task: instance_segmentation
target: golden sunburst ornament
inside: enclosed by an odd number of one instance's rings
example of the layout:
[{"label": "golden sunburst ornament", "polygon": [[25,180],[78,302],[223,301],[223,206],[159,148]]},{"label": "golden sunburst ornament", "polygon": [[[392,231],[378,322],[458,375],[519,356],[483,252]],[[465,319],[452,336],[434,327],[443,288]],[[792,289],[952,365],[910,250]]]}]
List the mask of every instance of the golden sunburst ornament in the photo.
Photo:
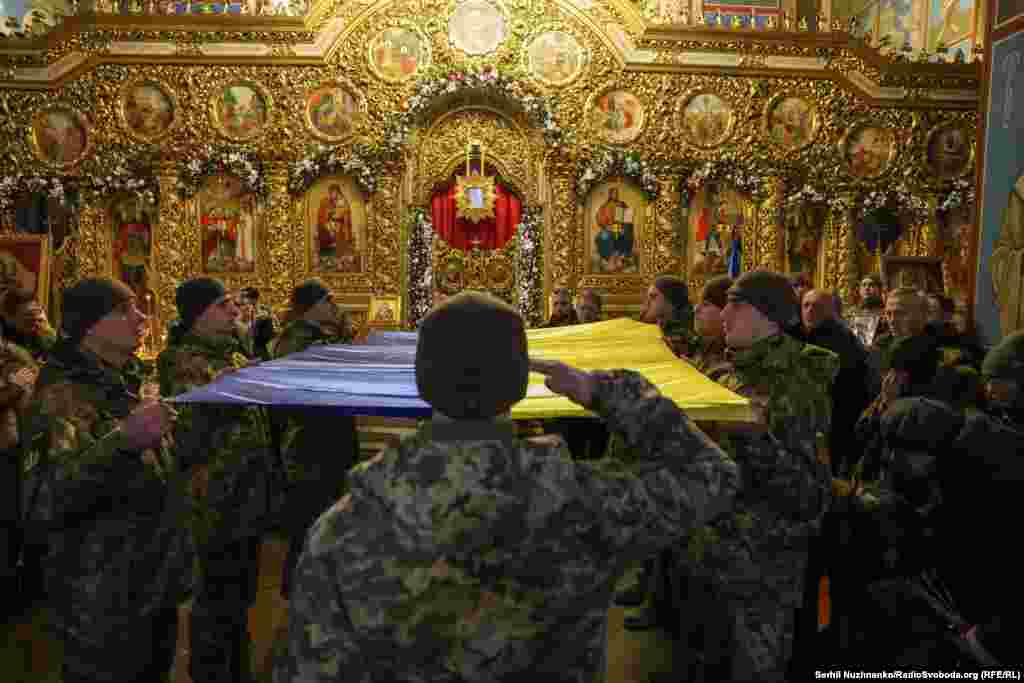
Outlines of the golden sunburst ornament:
[{"label": "golden sunburst ornament", "polygon": [[495,217],[495,205],[496,197],[494,177],[475,173],[457,176],[456,197],[457,216],[474,223]]}]

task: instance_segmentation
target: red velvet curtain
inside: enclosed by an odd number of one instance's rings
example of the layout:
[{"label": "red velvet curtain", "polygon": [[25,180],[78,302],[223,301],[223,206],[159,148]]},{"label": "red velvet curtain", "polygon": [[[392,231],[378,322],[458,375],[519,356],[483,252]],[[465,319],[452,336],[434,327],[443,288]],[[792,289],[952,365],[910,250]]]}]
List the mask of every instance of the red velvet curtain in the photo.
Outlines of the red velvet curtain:
[{"label": "red velvet curtain", "polygon": [[483,220],[477,223],[456,217],[456,186],[453,184],[446,189],[437,191],[432,198],[432,218],[434,231],[451,246],[463,250],[469,250],[474,246],[473,241],[479,239],[479,248],[486,250],[498,249],[504,246],[514,235],[521,218],[522,206],[520,200],[500,183],[496,182],[495,218]]}]

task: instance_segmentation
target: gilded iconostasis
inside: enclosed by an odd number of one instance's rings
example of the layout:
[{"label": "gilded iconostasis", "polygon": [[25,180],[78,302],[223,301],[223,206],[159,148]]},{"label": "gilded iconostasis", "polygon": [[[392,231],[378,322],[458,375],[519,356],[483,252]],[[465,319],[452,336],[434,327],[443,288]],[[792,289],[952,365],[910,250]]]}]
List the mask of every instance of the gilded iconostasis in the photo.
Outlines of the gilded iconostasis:
[{"label": "gilded iconostasis", "polygon": [[152,349],[161,345],[161,330],[173,317],[173,290],[182,279],[208,273],[235,287],[256,286],[275,313],[284,310],[291,287],[311,275],[324,279],[359,322],[410,326],[438,299],[465,288],[484,288],[518,306],[534,325],[545,317],[548,294],[556,286],[594,287],[607,294],[611,314],[637,306],[650,279],[665,272],[686,277],[695,291],[709,276],[761,267],[804,273],[852,301],[858,277],[878,269],[882,256],[940,258],[944,287],[966,305],[971,296],[978,65],[887,54],[839,18],[791,16],[784,3],[751,5],[745,21],[710,5],[636,6],[626,0],[324,0],[312,6],[190,3],[76,6],[46,35],[0,41],[0,248],[8,284],[19,278],[39,289],[56,317],[61,288],[78,277],[101,274],[122,278],[154,314]]}]

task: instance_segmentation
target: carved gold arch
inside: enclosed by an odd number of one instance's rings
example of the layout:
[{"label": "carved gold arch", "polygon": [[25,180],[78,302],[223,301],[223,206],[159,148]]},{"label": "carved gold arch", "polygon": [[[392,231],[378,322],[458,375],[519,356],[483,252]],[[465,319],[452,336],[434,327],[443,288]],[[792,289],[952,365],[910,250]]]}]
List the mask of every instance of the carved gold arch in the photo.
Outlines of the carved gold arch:
[{"label": "carved gold arch", "polygon": [[537,159],[543,156],[543,139],[526,129],[506,113],[494,108],[475,105],[457,109],[439,116],[422,136],[414,167],[414,197],[417,204],[424,205],[428,204],[435,187],[449,178],[465,162],[466,140],[482,140],[486,147],[488,162],[497,169],[506,183],[519,194],[527,204],[538,205]]}]

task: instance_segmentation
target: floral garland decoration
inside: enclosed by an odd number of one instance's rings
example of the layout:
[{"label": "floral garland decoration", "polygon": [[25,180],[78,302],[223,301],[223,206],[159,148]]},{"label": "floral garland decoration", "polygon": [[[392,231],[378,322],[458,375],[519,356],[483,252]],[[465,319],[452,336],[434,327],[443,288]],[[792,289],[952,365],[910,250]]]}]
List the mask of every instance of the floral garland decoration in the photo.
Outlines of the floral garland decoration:
[{"label": "floral garland decoration", "polygon": [[246,193],[251,193],[265,199],[268,195],[268,189],[261,161],[250,151],[227,148],[215,148],[207,146],[200,157],[194,158],[179,169],[177,191],[181,199],[189,199],[199,192],[208,177],[223,174],[235,176],[240,180]]},{"label": "floral garland decoration", "polygon": [[518,239],[517,269],[518,273],[518,305],[520,312],[530,325],[538,325],[542,322],[541,287],[543,273],[541,236],[542,232],[542,211],[538,208],[526,208],[522,214],[520,222],[516,228]]},{"label": "floral garland decoration", "polygon": [[451,68],[439,66],[431,67],[422,79],[417,82],[414,92],[402,105],[403,112],[391,116],[386,122],[383,140],[383,151],[392,155],[397,154],[410,138],[414,129],[423,116],[435,106],[439,97],[452,97],[476,91],[486,95],[494,95],[516,103],[522,108],[531,124],[540,128],[548,145],[554,146],[560,143],[565,135],[555,119],[550,99],[541,95],[516,70],[502,73],[493,65],[470,65]]},{"label": "floral garland decoration", "polygon": [[94,171],[86,171],[83,189],[88,198],[93,200],[124,193],[131,193],[149,205],[154,206],[159,202],[160,194],[159,185],[153,170],[152,160],[146,159],[129,160],[126,154],[115,151],[96,161],[93,165]]},{"label": "floral garland decoration", "polygon": [[947,212],[965,206],[973,204],[975,200],[975,189],[973,183],[965,179],[955,179],[941,200],[938,207],[938,211],[943,212]]},{"label": "floral garland decoration", "polygon": [[49,197],[57,200],[65,207],[71,206],[77,193],[78,185],[77,179],[72,177],[46,176],[48,177],[15,175],[0,178],[0,210],[8,210],[12,207],[17,196],[24,193],[34,194],[43,193]]},{"label": "floral garland decoration", "polygon": [[339,152],[340,150],[323,145],[317,147],[315,153],[293,164],[289,176],[288,191],[293,195],[301,195],[321,177],[332,175],[350,175],[365,194],[371,195],[376,191],[380,172],[380,165],[369,147],[363,144],[356,144],[351,147],[347,154]]},{"label": "floral garland decoration", "polygon": [[862,197],[856,208],[861,217],[879,209],[886,208],[893,210],[899,213],[911,213],[915,219],[922,219],[927,215],[928,207],[925,201],[910,191],[906,185],[902,183],[888,190],[873,190]]},{"label": "floral garland decoration", "polygon": [[577,197],[582,199],[588,195],[594,186],[613,176],[623,176],[634,180],[640,187],[647,199],[655,200],[659,191],[659,182],[651,164],[641,159],[637,153],[607,148],[602,155],[588,161],[578,172],[575,185]]},{"label": "floral garland decoration", "polygon": [[827,205],[830,209],[838,211],[849,209],[849,203],[843,196],[839,195],[830,197],[823,192],[818,191],[815,187],[809,184],[805,184],[801,189],[789,195],[785,198],[784,203],[787,208],[791,208],[808,204]]},{"label": "floral garland decoration", "polygon": [[694,169],[687,177],[683,184],[682,191],[684,204],[688,206],[698,191],[708,183],[723,181],[727,182],[740,192],[759,198],[762,192],[762,180],[757,174],[733,160],[726,159],[722,161],[708,161]]},{"label": "floral garland decoration", "polygon": [[431,308],[433,295],[432,250],[433,246],[433,232],[431,220],[427,211],[421,208],[415,208],[407,220],[409,221],[409,299],[410,321],[414,328]]}]

